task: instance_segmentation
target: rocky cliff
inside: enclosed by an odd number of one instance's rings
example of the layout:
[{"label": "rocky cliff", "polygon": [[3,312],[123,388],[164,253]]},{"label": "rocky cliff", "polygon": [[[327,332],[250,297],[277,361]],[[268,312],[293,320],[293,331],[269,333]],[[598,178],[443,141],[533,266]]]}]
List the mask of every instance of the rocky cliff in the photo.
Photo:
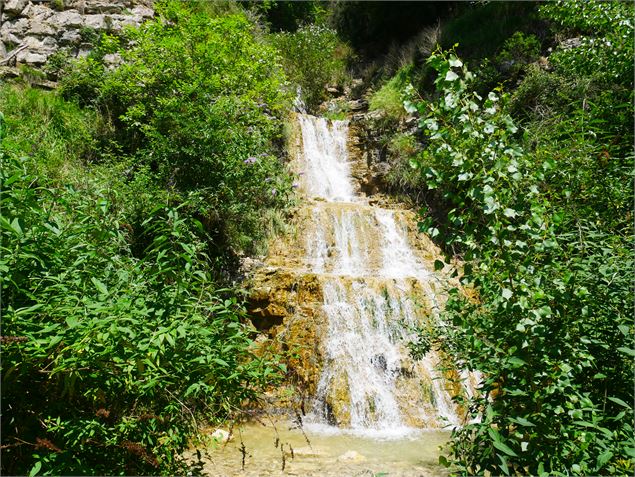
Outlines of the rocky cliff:
[{"label": "rocky cliff", "polygon": [[98,34],[107,32],[115,34],[120,33],[127,25],[138,25],[154,15],[153,0],[0,0],[0,66],[5,68],[25,65],[31,67],[42,67],[57,51],[64,50],[71,56],[80,56],[87,55],[91,47],[91,40]]}]

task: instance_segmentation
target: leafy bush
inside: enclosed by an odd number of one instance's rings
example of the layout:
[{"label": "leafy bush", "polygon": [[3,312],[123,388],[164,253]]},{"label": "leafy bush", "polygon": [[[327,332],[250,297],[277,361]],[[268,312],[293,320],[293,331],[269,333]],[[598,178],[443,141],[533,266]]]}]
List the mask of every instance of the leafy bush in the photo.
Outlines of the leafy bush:
[{"label": "leafy bush", "polygon": [[[423,103],[413,94],[407,107],[418,110],[429,145],[412,163],[420,170],[428,189],[438,189],[449,211],[444,223],[429,217],[422,221],[422,229],[443,242],[444,246],[466,260],[462,281],[478,291],[478,301],[465,299],[453,288],[437,338],[467,369],[479,369],[484,375],[479,394],[467,403],[475,420],[454,432],[450,447],[453,469],[462,474],[599,475],[624,475],[633,472],[634,443],[632,421],[633,330],[631,312],[634,255],[629,242],[630,226],[610,216],[615,213],[625,214],[621,200],[630,194],[632,154],[617,146],[608,154],[615,155],[612,179],[596,188],[594,157],[599,147],[584,129],[570,143],[556,133],[557,146],[536,146],[533,154],[507,111],[508,96],[494,90],[484,99],[468,89],[472,76],[455,53],[434,53],[428,62],[437,72],[438,100]],[[573,126],[565,122],[562,126],[570,136]],[[589,113],[578,111],[578,121]]]},{"label": "leafy bush", "polygon": [[135,167],[147,167],[162,185],[182,194],[196,190],[200,197],[202,221],[215,238],[218,248],[227,252],[247,250],[264,234],[260,211],[269,208],[283,208],[290,200],[291,182],[280,159],[282,120],[290,105],[290,96],[281,91],[285,78],[278,65],[279,59],[275,50],[256,38],[253,25],[241,13],[212,18],[201,9],[179,2],[167,1],[157,5],[159,17],[136,30],[130,30],[128,39],[133,45],[131,49],[115,48],[125,61],[121,66],[111,71],[106,69],[99,56],[79,62],[78,69],[63,81],[63,90],[68,97],[89,97],[96,108],[111,119],[116,128],[115,143],[117,150],[135,158]]},{"label": "leafy bush", "polygon": [[339,40],[336,31],[320,25],[308,25],[300,28],[295,33],[283,32],[271,36],[274,44],[282,56],[284,68],[291,82],[300,86],[302,90],[303,98],[308,107],[312,108],[318,105],[325,97],[325,85],[330,84],[339,84],[345,79],[345,68],[349,52],[348,47]]},{"label": "leafy bush", "polygon": [[622,84],[632,83],[632,73],[634,65],[633,38],[633,16],[635,12],[632,2],[589,2],[581,3],[560,1],[540,6],[540,11],[542,15],[558,25],[568,34],[580,34],[580,45],[574,48],[559,49],[549,58],[558,68],[565,70],[571,75],[598,75],[608,82],[616,82]]},{"label": "leafy bush", "polygon": [[142,225],[151,239],[140,260],[131,255],[130,227],[117,204],[116,192],[89,179],[84,189],[47,187],[46,178],[30,174],[33,159],[20,159],[20,151],[5,141],[2,152],[2,243],[1,248],[3,340],[2,382],[3,474],[27,474],[80,475],[89,474],[120,475],[185,473],[179,457],[200,420],[220,419],[236,410],[245,399],[254,398],[258,389],[275,378],[277,367],[250,353],[250,332],[241,322],[243,311],[235,300],[214,287],[205,251],[205,237],[201,224],[186,215],[187,201],[176,207],[158,203]]}]

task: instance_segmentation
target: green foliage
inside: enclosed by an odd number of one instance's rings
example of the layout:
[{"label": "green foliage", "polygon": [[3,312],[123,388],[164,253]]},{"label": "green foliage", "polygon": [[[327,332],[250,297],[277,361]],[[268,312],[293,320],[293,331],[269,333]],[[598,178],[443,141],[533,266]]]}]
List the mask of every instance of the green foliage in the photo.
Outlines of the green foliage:
[{"label": "green foliage", "polygon": [[46,473],[56,475],[120,475],[185,473],[178,456],[197,429],[197,420],[221,419],[236,410],[245,399],[254,399],[259,388],[275,379],[278,367],[251,354],[250,331],[241,323],[244,312],[228,291],[214,289],[206,250],[208,238],[200,222],[191,218],[191,200],[172,207],[156,199],[142,226],[148,244],[137,258],[132,252],[131,228],[118,191],[88,177],[82,185],[55,186],[44,176],[34,174],[36,157],[22,157],[24,151],[10,128],[11,139],[4,139],[0,156],[2,164],[1,270],[3,334],[2,386],[3,474]]},{"label": "green foliage", "polygon": [[461,56],[471,58],[481,58],[494,55],[496,51],[500,50],[507,39],[516,32],[528,30],[536,20],[536,4],[532,2],[473,2],[460,6],[457,15],[446,22],[442,29],[440,45],[444,48],[449,48],[459,43]]},{"label": "green foliage", "polygon": [[392,78],[387,82],[370,98],[369,107],[370,111],[378,110],[382,110],[391,118],[397,120],[405,116],[405,111],[403,107],[403,102],[404,98],[403,91],[404,87],[408,84],[409,80],[408,68],[405,68],[400,71]]},{"label": "green foliage", "polygon": [[[632,290],[634,255],[630,245],[631,227],[627,206],[632,200],[632,137],[621,124],[592,121],[607,108],[608,98],[585,108],[579,103],[570,122],[564,115],[539,137],[523,136],[509,113],[509,96],[497,90],[483,98],[469,89],[472,76],[455,53],[434,53],[427,63],[437,71],[438,99],[429,103],[417,99],[413,89],[406,107],[419,112],[429,146],[411,163],[422,173],[428,189],[437,190],[449,212],[444,222],[427,216],[421,227],[466,261],[462,282],[477,289],[478,301],[469,301],[453,289],[436,339],[468,369],[479,369],[484,376],[479,395],[470,400],[471,416],[480,419],[454,431],[450,448],[456,473],[464,474],[596,475],[625,475],[633,472],[633,432],[632,387],[633,361]],[[598,176],[599,168],[609,174],[605,181]],[[604,150],[607,139],[614,145]]]},{"label": "green foliage", "polygon": [[541,6],[540,11],[542,15],[554,22],[570,34],[581,34],[579,47],[567,49],[560,49],[553,54],[550,59],[558,68],[572,75],[598,75],[608,83],[615,82],[626,84],[632,82],[634,62],[633,41],[633,23],[634,7],[631,2],[587,2],[581,3],[560,1]]},{"label": "green foliage", "polygon": [[294,32],[303,25],[312,24],[323,24],[327,12],[322,1],[310,0],[300,2],[271,0],[253,1],[255,0],[241,0],[241,3],[247,4],[250,8],[263,15],[266,23],[269,27],[270,31],[275,32],[285,31]]},{"label": "green foliage", "polygon": [[[2,418],[3,474],[134,475],[186,474],[180,455],[201,424],[232,416],[248,400],[256,399],[265,386],[276,383],[281,371],[274,359],[253,355],[252,328],[245,325],[244,312],[235,290],[218,288],[221,278],[232,273],[230,258],[237,250],[255,248],[269,227],[280,226],[281,212],[288,203],[291,183],[280,159],[282,122],[290,103],[276,50],[259,39],[257,30],[241,13],[215,17],[205,3],[160,2],[158,17],[123,37],[101,36],[89,57],[72,63],[61,57],[54,66],[63,79],[60,94],[4,85],[0,90],[0,108],[6,117],[0,124],[4,136],[0,151],[2,190],[0,272],[2,291]],[[115,69],[103,60],[109,53],[119,53],[127,63]]]},{"label": "green foliage", "polygon": [[502,50],[498,55],[498,61],[505,63],[509,63],[511,67],[518,64],[522,65],[530,63],[538,59],[540,52],[540,42],[536,36],[531,34],[527,35],[521,32],[516,32],[504,42]]},{"label": "green foliage", "polygon": [[[157,5],[159,17],[127,35],[134,46],[125,50],[105,36],[96,54],[81,61],[63,81],[62,89],[65,95],[92,104],[112,121],[118,131],[114,138],[117,150],[134,157],[135,167],[146,166],[162,184],[180,193],[196,190],[201,196],[203,221],[216,238],[219,246],[231,244],[236,251],[248,250],[262,234],[261,209],[286,207],[291,194],[291,180],[285,173],[280,160],[281,124],[290,104],[290,96],[281,91],[285,78],[278,65],[279,58],[274,48],[257,39],[253,25],[240,13],[211,18],[204,9],[179,2],[164,2]],[[102,62],[104,52],[115,50],[123,56],[124,64],[109,71]]]},{"label": "green foliage", "polygon": [[336,31],[320,25],[309,25],[299,28],[295,33],[283,32],[271,36],[274,44],[282,56],[284,68],[291,82],[301,87],[303,98],[308,107],[312,108],[318,105],[325,97],[325,85],[330,84],[340,84],[345,78],[345,66],[350,53],[346,45],[339,40]]},{"label": "green foliage", "polygon": [[91,162],[95,157],[98,144],[95,138],[107,132],[108,128],[101,117],[92,110],[83,110],[76,105],[65,101],[55,94],[45,93],[33,88],[6,85],[0,88],[0,111],[5,112],[7,125],[12,131],[10,139],[14,146],[35,159],[34,164],[40,172],[51,178],[63,179],[70,171],[72,167],[78,167],[82,160]]}]

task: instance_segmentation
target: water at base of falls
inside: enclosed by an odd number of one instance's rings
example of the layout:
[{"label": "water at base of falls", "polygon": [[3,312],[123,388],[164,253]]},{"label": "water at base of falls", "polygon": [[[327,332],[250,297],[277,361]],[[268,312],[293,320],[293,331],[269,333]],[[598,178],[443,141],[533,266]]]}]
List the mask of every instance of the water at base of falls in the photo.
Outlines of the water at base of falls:
[{"label": "water at base of falls", "polygon": [[[447,471],[438,464],[439,448],[447,442],[449,435],[448,431],[432,430],[419,430],[400,440],[382,440],[342,433],[312,431],[306,428],[302,430],[290,422],[278,421],[264,425],[255,423],[233,428],[233,438],[226,444],[215,444],[202,454],[202,461],[198,463],[201,475],[248,477],[291,475],[307,477],[332,477],[386,475],[393,477],[447,477]],[[189,463],[197,464],[197,450],[190,449],[184,456]],[[241,447],[244,443],[244,469]]]},{"label": "water at base of falls", "polygon": [[305,233],[307,271],[319,275],[323,296],[323,311],[327,318],[328,327],[323,345],[323,364],[312,411],[303,422],[306,428],[315,432],[394,438],[416,433],[418,428],[436,428],[460,423],[442,374],[436,371],[438,360],[434,355],[416,362],[410,358],[407,345],[413,329],[430,323],[439,306],[435,290],[439,277],[426,267],[423,260],[408,241],[406,221],[398,211],[372,206],[356,190],[347,156],[348,125],[346,121],[330,121],[299,113],[298,119],[302,134],[302,153],[299,159],[303,175],[301,189],[307,198],[313,200],[312,230]]}]

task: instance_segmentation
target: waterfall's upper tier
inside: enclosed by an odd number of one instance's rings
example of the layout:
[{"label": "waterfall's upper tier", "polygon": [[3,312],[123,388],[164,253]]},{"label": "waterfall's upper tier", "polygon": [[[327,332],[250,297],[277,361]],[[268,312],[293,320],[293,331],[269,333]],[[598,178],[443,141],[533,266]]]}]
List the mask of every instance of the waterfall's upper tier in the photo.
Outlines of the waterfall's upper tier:
[{"label": "waterfall's upper tier", "polygon": [[325,119],[303,114],[298,116],[302,132],[303,148],[302,184],[304,193],[309,197],[317,197],[328,201],[343,202],[353,202],[357,199],[351,179],[350,166],[348,159],[347,141],[348,135],[348,121],[334,121],[330,122]]}]

